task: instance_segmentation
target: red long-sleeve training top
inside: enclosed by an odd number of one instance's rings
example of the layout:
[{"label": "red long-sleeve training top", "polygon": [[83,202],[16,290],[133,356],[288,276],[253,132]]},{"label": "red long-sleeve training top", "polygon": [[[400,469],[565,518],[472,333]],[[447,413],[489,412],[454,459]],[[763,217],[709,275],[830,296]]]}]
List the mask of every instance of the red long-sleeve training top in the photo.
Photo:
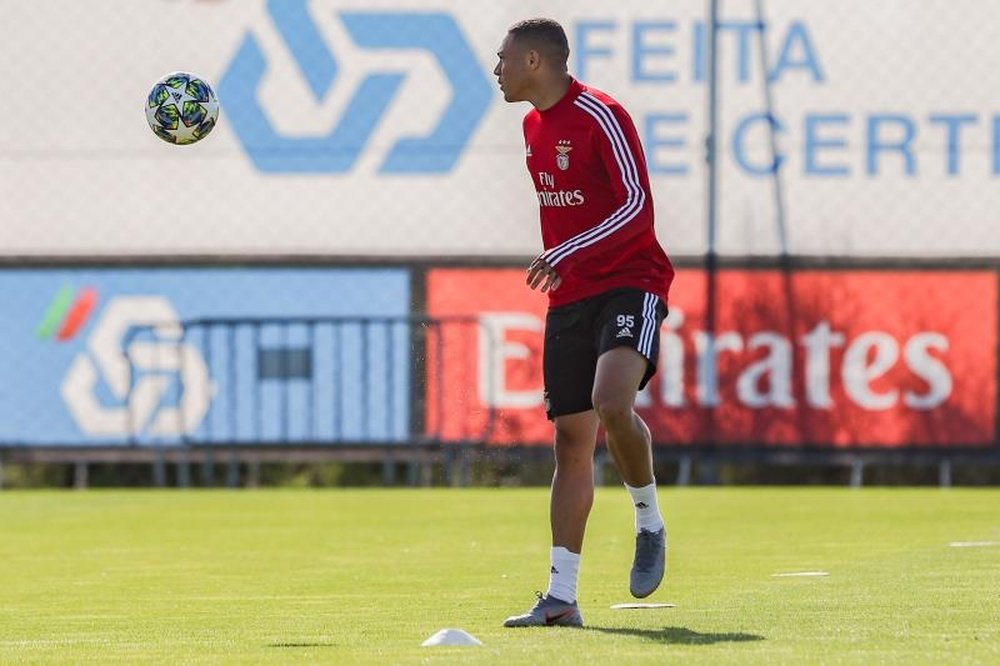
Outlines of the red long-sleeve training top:
[{"label": "red long-sleeve training top", "polygon": [[537,192],[545,258],[563,280],[559,288],[549,294],[552,308],[620,287],[635,287],[660,296],[665,302],[675,272],[655,236],[653,206],[644,154],[632,118],[613,97],[572,79],[565,97],[544,112],[533,108],[523,120],[527,166]]}]

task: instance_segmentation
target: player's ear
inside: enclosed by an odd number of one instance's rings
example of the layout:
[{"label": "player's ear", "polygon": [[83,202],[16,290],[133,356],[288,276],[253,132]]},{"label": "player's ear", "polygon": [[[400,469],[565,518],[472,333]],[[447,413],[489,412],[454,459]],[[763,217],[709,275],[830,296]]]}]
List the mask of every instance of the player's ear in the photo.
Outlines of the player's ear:
[{"label": "player's ear", "polygon": [[538,70],[541,66],[541,58],[540,53],[536,50],[532,49],[527,52],[527,62],[528,68],[532,70]]}]

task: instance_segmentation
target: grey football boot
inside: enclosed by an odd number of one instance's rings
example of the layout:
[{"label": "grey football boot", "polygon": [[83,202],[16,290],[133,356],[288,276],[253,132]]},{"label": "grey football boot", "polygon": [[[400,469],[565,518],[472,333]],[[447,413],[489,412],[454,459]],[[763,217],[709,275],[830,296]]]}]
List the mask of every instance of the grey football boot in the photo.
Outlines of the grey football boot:
[{"label": "grey football boot", "polygon": [[569,603],[554,597],[545,596],[537,592],[538,599],[534,606],[525,614],[508,617],[504,623],[504,627],[564,626],[579,627],[583,626],[583,619],[576,601]]},{"label": "grey football boot", "polygon": [[637,598],[643,598],[648,596],[656,590],[662,580],[665,570],[666,538],[665,527],[655,532],[644,529],[640,530],[636,538],[635,554],[630,576],[630,590],[632,595]]}]

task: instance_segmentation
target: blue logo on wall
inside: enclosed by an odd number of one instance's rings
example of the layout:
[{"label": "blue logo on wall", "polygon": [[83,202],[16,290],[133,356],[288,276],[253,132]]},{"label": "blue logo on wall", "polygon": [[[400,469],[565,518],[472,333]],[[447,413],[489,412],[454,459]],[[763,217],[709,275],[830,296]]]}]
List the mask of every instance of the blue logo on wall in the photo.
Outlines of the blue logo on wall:
[{"label": "blue logo on wall", "polygon": [[[490,105],[492,89],[477,59],[451,15],[439,13],[344,12],[338,14],[353,42],[363,49],[425,50],[433,56],[448,80],[454,95],[434,129],[424,136],[403,137],[392,147],[379,169],[380,173],[446,173],[452,170]],[[228,119],[259,171],[272,172],[344,173],[353,168],[397,94],[407,75],[401,72],[373,72],[361,81],[336,125],[324,136],[303,138],[280,136],[264,112],[256,95],[268,62],[256,38],[248,33],[220,83],[219,96],[225,105]],[[325,98],[338,76],[338,64],[308,12],[308,0],[269,0],[266,9],[317,100]]]}]

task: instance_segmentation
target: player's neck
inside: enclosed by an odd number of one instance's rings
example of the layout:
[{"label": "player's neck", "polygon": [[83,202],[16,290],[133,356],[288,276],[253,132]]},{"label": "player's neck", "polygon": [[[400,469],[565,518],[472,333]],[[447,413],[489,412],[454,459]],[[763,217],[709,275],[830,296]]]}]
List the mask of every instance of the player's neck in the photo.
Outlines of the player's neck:
[{"label": "player's neck", "polygon": [[539,87],[538,93],[529,100],[536,109],[540,111],[545,111],[556,105],[566,94],[571,84],[572,79],[568,73],[562,73],[561,75],[552,79]]}]

